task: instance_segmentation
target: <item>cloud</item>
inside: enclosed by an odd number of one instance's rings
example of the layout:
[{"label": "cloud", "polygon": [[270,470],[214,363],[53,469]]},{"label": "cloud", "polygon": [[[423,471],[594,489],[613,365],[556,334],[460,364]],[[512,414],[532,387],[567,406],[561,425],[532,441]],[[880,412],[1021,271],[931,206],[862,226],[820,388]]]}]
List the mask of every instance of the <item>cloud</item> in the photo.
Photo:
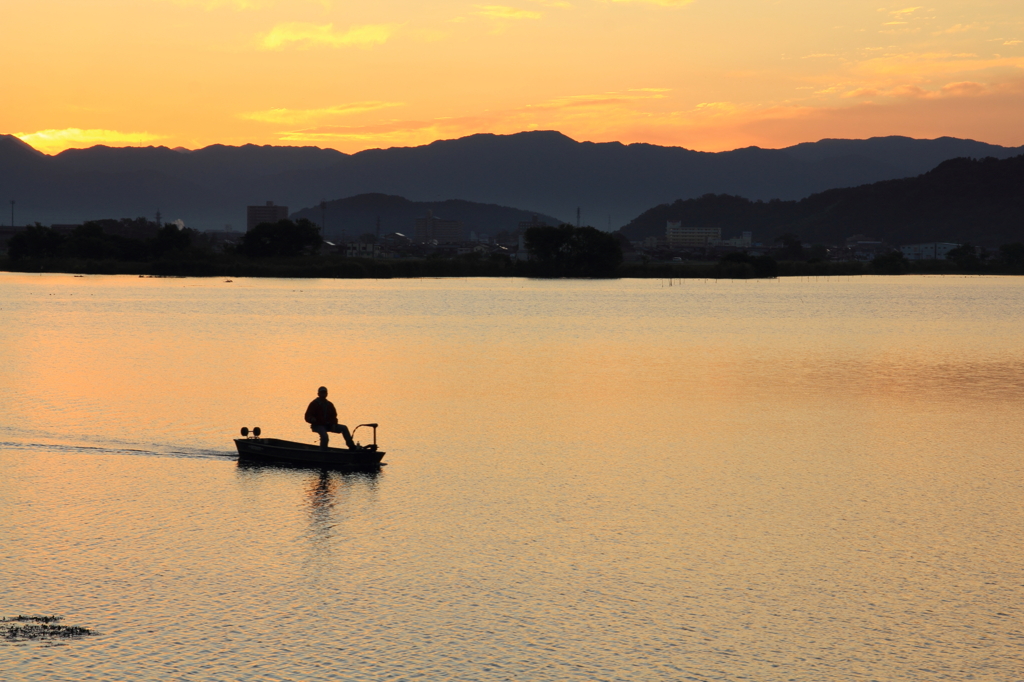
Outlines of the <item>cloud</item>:
[{"label": "cloud", "polygon": [[[179,6],[194,7],[209,11],[218,10],[224,8],[240,11],[261,9],[283,4],[286,0],[162,0]],[[318,5],[328,9],[332,6],[334,0],[305,0],[310,4]],[[289,0],[292,4],[296,4],[293,0]]]},{"label": "cloud", "polygon": [[918,81],[924,79],[945,79],[954,74],[985,71],[993,69],[1024,68],[1024,57],[1000,57],[984,58],[972,53],[931,53],[910,53],[888,54],[866,60],[852,66],[852,72],[861,76],[875,81],[882,79],[901,81]]},{"label": "cloud", "polygon": [[539,129],[561,129],[589,121],[600,121],[602,125],[642,118],[647,115],[636,107],[642,102],[663,100],[669,90],[664,88],[638,88],[624,91],[587,95],[570,95],[506,110],[484,112],[477,115],[457,117],[444,117],[422,120],[393,120],[354,126],[326,125],[280,133],[280,142],[334,145],[354,150],[365,148],[369,145],[380,146],[398,146],[423,144],[434,140],[457,137],[482,131],[501,132],[505,133]]},{"label": "cloud", "polygon": [[940,96],[967,97],[976,97],[988,94],[989,88],[983,84],[971,81],[964,81],[962,82],[950,83],[941,87],[939,91]]},{"label": "cloud", "polygon": [[103,129],[92,129],[66,128],[41,130],[31,133],[15,133],[15,136],[40,151],[47,153],[55,153],[71,148],[82,148],[96,145],[131,146],[162,139],[165,137],[144,132],[126,132]]},{"label": "cloud", "polygon": [[696,105],[694,112],[705,113],[723,114],[735,112],[737,108],[732,102],[703,102]]},{"label": "cloud", "polygon": [[973,30],[987,30],[987,27],[981,27],[976,24],[970,24],[966,25],[962,24],[956,24],[946,29],[932,33],[937,36],[947,34],[954,34],[966,32]]},{"label": "cloud", "polygon": [[539,19],[543,16],[541,12],[527,10],[523,10],[501,5],[477,5],[477,10],[474,14],[496,19],[510,19],[514,20],[523,19]]},{"label": "cloud", "polygon": [[843,93],[842,98],[850,99],[868,97],[906,98],[915,99],[936,99],[952,97],[977,97],[993,93],[995,89],[984,84],[973,81],[962,81],[948,83],[936,89],[931,90],[923,88],[917,85],[901,85],[888,89],[866,88],[859,88]]},{"label": "cloud", "polygon": [[695,0],[609,0],[613,3],[651,4],[666,7],[680,7],[692,4]]},{"label": "cloud", "polygon": [[975,84],[950,83],[944,96],[909,96],[887,102],[863,103],[846,107],[783,107],[757,112],[746,120],[733,122],[730,141],[742,136],[752,143],[764,146],[781,146],[825,137],[844,138],[864,138],[883,135],[905,135],[918,138],[949,136],[983,140],[987,142],[1006,145],[1021,145],[1019,113],[1024,105],[1024,78],[981,89]]},{"label": "cloud", "polygon": [[917,6],[913,7],[905,8],[897,10],[889,11],[889,14],[896,17],[902,17],[913,13],[921,9],[921,6]]},{"label": "cloud", "polygon": [[278,50],[295,45],[302,47],[348,47],[352,46],[365,47],[381,44],[387,41],[395,31],[395,25],[367,25],[355,27],[343,32],[334,30],[333,24],[319,25],[301,22],[280,23],[262,38],[261,45],[264,49]]},{"label": "cloud", "polygon": [[926,90],[918,87],[864,89],[858,94],[889,97],[886,101],[872,102],[836,99],[837,106],[811,106],[783,103],[768,106],[738,102],[705,102],[674,108],[671,100],[658,98],[661,92],[641,89],[560,97],[519,107],[455,117],[383,120],[369,125],[323,125],[280,133],[280,143],[318,144],[353,152],[369,148],[411,146],[478,133],[510,134],[526,130],[558,130],[577,140],[636,142],[679,146],[711,152],[748,146],[779,147],[825,137],[866,137],[895,134],[923,137],[951,135],[1007,144],[1020,144],[1019,112],[1024,105],[1024,77],[995,85],[962,80]]},{"label": "cloud", "polygon": [[1022,43],[1022,41],[1020,40],[1011,40],[1003,42],[1003,45],[1010,46],[1018,45]]},{"label": "cloud", "polygon": [[242,10],[257,9],[269,4],[272,0],[169,0],[175,4],[188,7],[199,7],[206,10],[214,10],[226,7],[231,9]]},{"label": "cloud", "polygon": [[383,109],[403,105],[397,102],[367,101],[314,109],[298,109],[278,108],[241,114],[242,118],[261,122],[292,125],[308,123],[318,120],[332,117],[350,115]]}]

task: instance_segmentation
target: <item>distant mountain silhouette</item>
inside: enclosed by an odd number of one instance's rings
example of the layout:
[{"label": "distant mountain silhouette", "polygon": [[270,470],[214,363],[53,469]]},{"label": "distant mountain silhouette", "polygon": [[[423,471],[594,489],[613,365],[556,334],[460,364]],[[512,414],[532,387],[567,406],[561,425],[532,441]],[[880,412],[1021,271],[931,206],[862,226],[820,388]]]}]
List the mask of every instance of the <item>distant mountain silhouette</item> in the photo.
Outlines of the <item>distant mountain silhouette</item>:
[{"label": "distant mountain silhouette", "polygon": [[0,137],[0,200],[16,199],[19,222],[79,222],[92,218],[151,216],[159,209],[168,219],[182,218],[189,226],[217,230],[229,223],[240,229],[245,219],[245,206],[271,200],[294,209],[317,205],[322,199],[370,193],[397,195],[419,202],[445,197],[534,210],[574,223],[577,206],[581,208],[583,222],[600,228],[619,227],[652,205],[714,193],[728,193],[756,199],[797,199],[829,189],[916,175],[949,158],[965,156],[1006,158],[1024,152],[1024,148],[1008,148],[960,139],[918,140],[896,137],[861,140],[825,140],[777,150],[749,148],[715,154],[646,144],[577,142],[557,132],[539,131],[505,135],[483,134],[416,147],[369,150],[350,155],[312,147],[214,146],[189,152],[161,147],[72,149],[53,156],[42,155],[10,135]]},{"label": "distant mountain silhouette", "polygon": [[329,239],[346,235],[351,239],[366,233],[375,233],[378,219],[380,219],[381,235],[398,232],[410,237],[414,236],[415,219],[424,216],[429,209],[439,218],[462,221],[467,239],[471,231],[493,237],[500,230],[514,231],[521,222],[530,221],[535,214],[540,221],[552,225],[558,225],[558,218],[510,207],[459,200],[450,200],[431,202],[413,202],[399,196],[370,193],[326,202],[326,212],[322,213],[319,206],[304,209],[292,214],[293,219],[306,218],[320,226],[322,217],[326,219],[325,232]]},{"label": "distant mountain silhouette", "polygon": [[852,188],[835,189],[809,196],[799,201],[753,201],[738,196],[712,195],[660,205],[645,212],[620,230],[631,240],[664,235],[667,220],[681,220],[685,225],[721,227],[726,237],[748,230],[753,232],[755,241],[769,243],[783,233],[793,233],[810,243],[840,243],[856,233],[878,238],[895,245],[919,242],[946,241],[992,246],[1024,241],[1024,155],[1004,159],[989,158],[978,160],[963,158],[944,161],[934,169],[917,177],[879,182]]}]

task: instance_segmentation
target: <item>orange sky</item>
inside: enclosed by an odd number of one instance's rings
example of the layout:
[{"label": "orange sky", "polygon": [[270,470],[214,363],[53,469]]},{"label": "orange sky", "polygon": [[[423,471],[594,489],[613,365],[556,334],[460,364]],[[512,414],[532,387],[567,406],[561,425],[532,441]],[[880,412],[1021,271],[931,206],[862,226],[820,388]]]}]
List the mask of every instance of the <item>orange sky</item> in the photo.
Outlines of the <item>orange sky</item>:
[{"label": "orange sky", "polygon": [[0,128],[49,153],[93,144],[203,147],[212,143],[317,145],[351,152],[367,148],[413,145],[480,132],[509,133],[533,129],[556,129],[578,140],[644,142],[715,151],[750,145],[776,147],[823,138],[899,134],[917,137],[958,136],[1007,145],[1024,145],[1024,1],[944,0],[926,5],[885,5],[852,0],[526,0],[344,2],[334,0],[5,0],[0,45]]}]

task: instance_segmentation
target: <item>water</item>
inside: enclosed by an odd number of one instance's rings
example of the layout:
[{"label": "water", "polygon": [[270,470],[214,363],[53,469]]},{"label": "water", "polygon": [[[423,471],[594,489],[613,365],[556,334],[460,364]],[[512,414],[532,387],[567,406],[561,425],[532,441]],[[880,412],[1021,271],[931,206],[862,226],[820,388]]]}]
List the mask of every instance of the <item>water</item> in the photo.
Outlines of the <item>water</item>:
[{"label": "water", "polygon": [[[1024,680],[1020,542],[1024,508],[1021,401],[1024,384],[1024,279],[920,277],[718,282],[466,280],[348,281],[178,279],[0,274],[0,616],[55,613],[100,634],[55,647],[39,642],[0,644],[0,679],[21,680]],[[231,441],[240,426],[261,426],[267,436],[314,442],[301,413],[323,383],[348,425],[378,420],[387,466],[376,476],[236,464]]]}]

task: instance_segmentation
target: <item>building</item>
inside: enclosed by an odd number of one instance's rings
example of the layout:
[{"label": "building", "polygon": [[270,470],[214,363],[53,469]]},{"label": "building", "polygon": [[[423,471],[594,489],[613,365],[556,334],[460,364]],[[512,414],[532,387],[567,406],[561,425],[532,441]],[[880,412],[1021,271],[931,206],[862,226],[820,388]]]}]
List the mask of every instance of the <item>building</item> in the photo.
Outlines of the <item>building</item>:
[{"label": "building", "polygon": [[929,259],[940,260],[945,259],[950,251],[960,246],[960,244],[954,243],[925,243],[923,244],[917,244],[901,246],[900,251],[907,260],[925,260]]},{"label": "building", "polygon": [[359,240],[339,245],[338,250],[344,252],[347,258],[367,258],[374,259],[393,258],[394,254],[389,250],[383,244],[366,242]]},{"label": "building", "polygon": [[288,218],[288,206],[276,206],[273,201],[268,201],[264,206],[247,206],[247,232],[251,230],[258,225],[264,223],[275,223]]},{"label": "building", "polygon": [[683,227],[680,221],[667,221],[666,236],[669,247],[674,249],[687,248],[706,248],[713,242],[721,242],[721,228],[703,227]]},{"label": "building", "polygon": [[538,215],[534,214],[530,221],[522,221],[518,223],[519,230],[522,232],[532,227],[549,227],[546,222],[540,220]]},{"label": "building", "polygon": [[752,232],[745,231],[738,237],[729,239],[709,240],[709,246],[741,248],[750,248],[752,245]]},{"label": "building", "polygon": [[426,217],[415,219],[415,241],[421,243],[433,240],[439,244],[452,243],[458,243],[464,241],[463,222],[455,220],[445,220],[434,216],[432,210],[428,210]]}]

